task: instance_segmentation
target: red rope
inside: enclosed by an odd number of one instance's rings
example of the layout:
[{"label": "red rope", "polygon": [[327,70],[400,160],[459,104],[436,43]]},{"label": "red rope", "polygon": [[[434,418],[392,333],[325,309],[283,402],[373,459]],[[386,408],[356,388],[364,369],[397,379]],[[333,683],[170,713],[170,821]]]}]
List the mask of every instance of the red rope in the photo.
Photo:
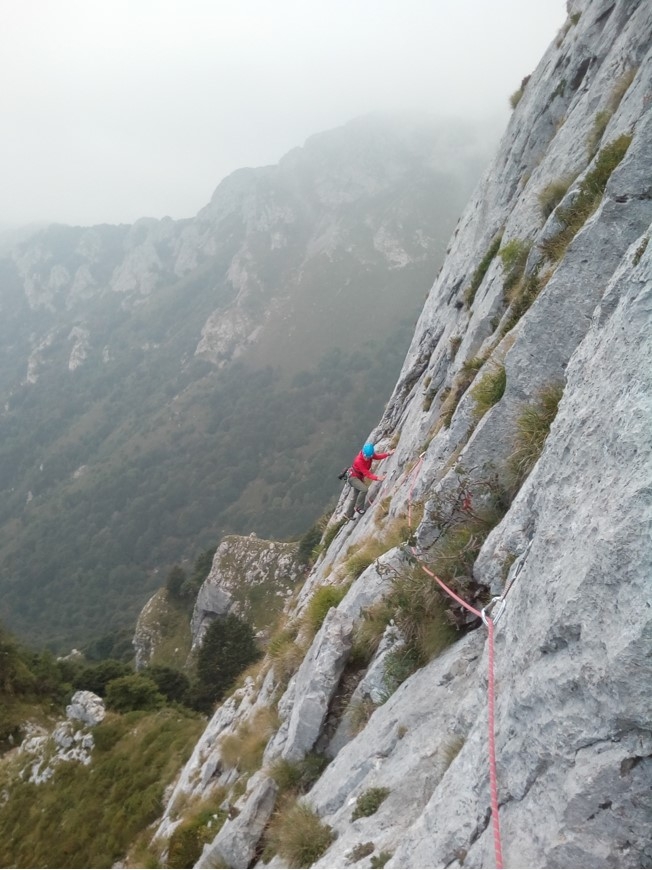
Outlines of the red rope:
[{"label": "red rope", "polygon": [[499,815],[495,741],[495,716],[494,709],[495,695],[494,672],[494,622],[488,615],[485,620],[488,632],[488,730],[490,786],[492,819],[496,868],[502,870],[503,862]]},{"label": "red rope", "polygon": [[[450,589],[440,578],[418,559],[417,550],[412,546],[412,552],[423,570],[438,583],[445,593],[456,601],[467,610],[483,620],[488,629],[488,737],[489,759],[490,800],[492,819],[496,870],[503,870],[503,862],[499,815],[498,793],[495,740],[495,691],[494,668],[494,623],[490,616],[476,609]],[[411,529],[411,516],[410,509],[412,492],[415,484],[414,480],[408,496],[408,514],[409,524]],[[415,468],[419,467],[424,457],[420,457],[420,461]]]}]

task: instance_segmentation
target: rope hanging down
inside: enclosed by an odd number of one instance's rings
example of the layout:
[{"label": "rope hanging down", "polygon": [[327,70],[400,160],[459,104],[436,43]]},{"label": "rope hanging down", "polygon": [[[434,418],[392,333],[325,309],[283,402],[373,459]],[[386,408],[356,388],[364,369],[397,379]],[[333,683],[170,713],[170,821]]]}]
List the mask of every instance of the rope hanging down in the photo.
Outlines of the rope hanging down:
[{"label": "rope hanging down", "polygon": [[[494,597],[489,604],[480,611],[465,601],[452,590],[420,560],[417,548],[408,544],[413,556],[424,572],[434,579],[446,594],[457,602],[464,608],[482,620],[487,629],[488,637],[488,739],[489,761],[490,798],[496,869],[504,870],[499,813],[495,736],[495,649],[494,638],[495,626],[503,613],[506,605],[505,600],[524,564],[532,542],[531,539],[520,557],[519,564],[513,577],[503,595]],[[408,526],[412,530],[412,499],[417,477],[424,460],[425,452],[420,454],[418,460],[409,472],[401,474],[392,488],[390,495],[394,493],[403,482],[403,478],[411,483],[408,495]],[[377,501],[386,484],[382,485],[372,502]]]},{"label": "rope hanging down", "polygon": [[[495,597],[481,612],[465,601],[452,590],[432,571],[422,562],[415,547],[409,546],[412,554],[425,573],[434,579],[446,594],[483,621],[488,633],[488,739],[489,761],[490,798],[496,869],[502,870],[503,866],[502,846],[500,828],[495,739],[495,720],[494,633],[495,623],[503,612],[505,606],[504,595]],[[416,484],[416,475],[423,461],[423,453],[410,474],[414,475],[408,496],[408,526],[412,529],[411,516],[412,493]],[[505,594],[508,592],[521,569],[529,548],[528,544],[514,577]],[[497,612],[493,619],[490,613],[496,605]]]}]

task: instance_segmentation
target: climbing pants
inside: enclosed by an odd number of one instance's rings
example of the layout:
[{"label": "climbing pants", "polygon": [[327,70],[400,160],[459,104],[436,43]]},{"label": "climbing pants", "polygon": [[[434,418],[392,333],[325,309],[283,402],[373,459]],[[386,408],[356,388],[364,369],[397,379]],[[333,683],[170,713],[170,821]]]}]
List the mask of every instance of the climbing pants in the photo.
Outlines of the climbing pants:
[{"label": "climbing pants", "polygon": [[353,491],[346,510],[346,516],[353,518],[355,508],[364,510],[365,506],[365,500],[369,489],[369,485],[359,478],[353,477],[349,477],[348,482]]}]

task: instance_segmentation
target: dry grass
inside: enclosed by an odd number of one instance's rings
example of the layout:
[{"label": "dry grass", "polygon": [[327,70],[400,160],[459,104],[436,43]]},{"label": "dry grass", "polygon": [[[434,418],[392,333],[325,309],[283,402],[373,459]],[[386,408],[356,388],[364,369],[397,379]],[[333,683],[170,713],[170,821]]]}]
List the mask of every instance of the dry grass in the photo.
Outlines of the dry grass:
[{"label": "dry grass", "polygon": [[237,768],[240,772],[253,773],[260,768],[265,747],[272,733],[278,728],[279,720],[276,710],[269,707],[265,707],[256,712],[252,720],[243,722],[234,734],[226,735],[222,740],[220,746],[220,755],[223,762],[229,768]]},{"label": "dry grass", "polygon": [[563,393],[563,385],[555,383],[543,388],[539,393],[532,404],[524,407],[517,421],[517,432],[514,443],[514,450],[509,462],[509,470],[513,483],[513,487],[517,490],[529,474],[541,455],[549,431],[557,412],[559,402]]},{"label": "dry grass", "polygon": [[494,365],[491,370],[487,371],[479,381],[472,389],[471,394],[475,402],[473,413],[474,418],[477,420],[481,419],[488,410],[500,401],[504,393],[506,386],[506,371],[503,365],[498,366]]},{"label": "dry grass", "polygon": [[328,848],[335,838],[335,834],[330,826],[323,824],[313,809],[300,801],[293,802],[285,801],[272,819],[267,836],[269,847],[267,851],[278,854],[291,867],[308,867],[315,863]]},{"label": "dry grass", "polygon": [[558,262],[563,256],[569,244],[590,216],[598,207],[611,174],[625,156],[632,139],[630,135],[623,134],[600,151],[593,168],[585,177],[580,184],[578,193],[571,204],[557,210],[557,217],[561,225],[560,231],[540,244],[540,248],[545,257],[552,262]]}]

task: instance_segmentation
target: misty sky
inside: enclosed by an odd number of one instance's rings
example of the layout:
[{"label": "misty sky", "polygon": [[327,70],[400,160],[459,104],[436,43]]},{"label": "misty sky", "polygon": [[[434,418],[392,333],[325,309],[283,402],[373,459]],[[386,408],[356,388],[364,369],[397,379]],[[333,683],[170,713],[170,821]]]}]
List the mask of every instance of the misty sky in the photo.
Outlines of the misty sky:
[{"label": "misty sky", "polygon": [[189,218],[207,203],[221,178],[238,168],[271,164],[312,135],[369,112],[403,110],[478,118],[501,114],[507,122],[509,96],[532,71],[566,19],[565,0],[19,0],[2,0],[0,48],[2,134],[0,138],[0,227],[44,220],[78,224],[134,222],[139,216]]}]

